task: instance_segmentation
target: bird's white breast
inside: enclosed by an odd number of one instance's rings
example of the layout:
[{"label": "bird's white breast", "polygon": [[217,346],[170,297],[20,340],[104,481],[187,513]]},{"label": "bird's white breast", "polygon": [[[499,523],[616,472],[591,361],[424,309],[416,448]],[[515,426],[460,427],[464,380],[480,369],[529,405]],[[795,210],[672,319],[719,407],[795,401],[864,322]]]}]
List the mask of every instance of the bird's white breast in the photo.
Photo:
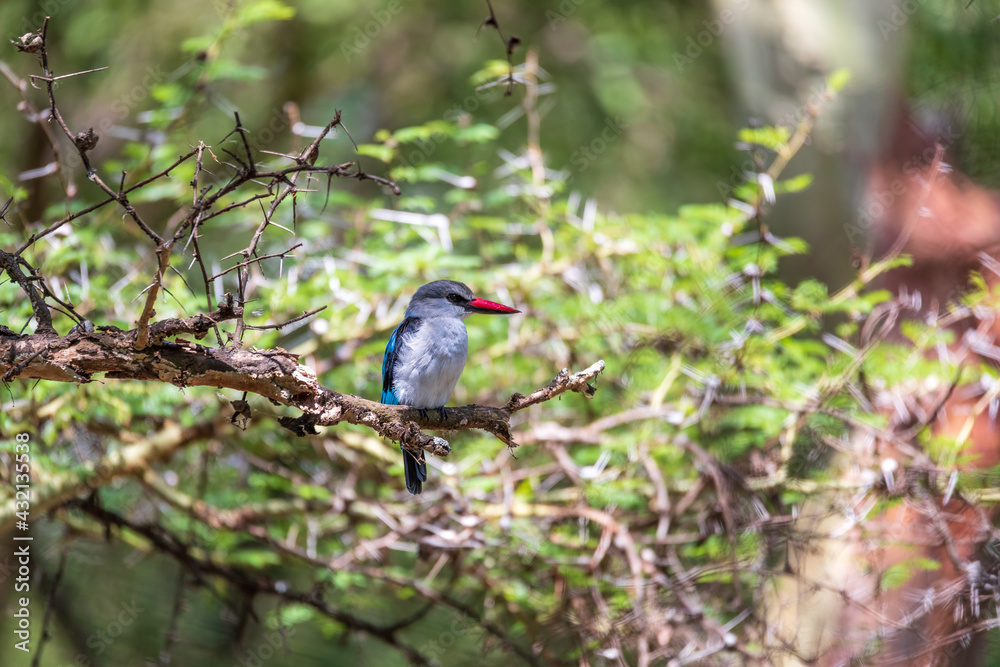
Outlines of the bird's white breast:
[{"label": "bird's white breast", "polygon": [[419,408],[434,408],[444,406],[450,397],[466,364],[468,345],[467,332],[463,320],[448,317],[422,319],[420,325],[412,335],[408,336],[399,354],[394,372],[393,391],[401,404]]}]

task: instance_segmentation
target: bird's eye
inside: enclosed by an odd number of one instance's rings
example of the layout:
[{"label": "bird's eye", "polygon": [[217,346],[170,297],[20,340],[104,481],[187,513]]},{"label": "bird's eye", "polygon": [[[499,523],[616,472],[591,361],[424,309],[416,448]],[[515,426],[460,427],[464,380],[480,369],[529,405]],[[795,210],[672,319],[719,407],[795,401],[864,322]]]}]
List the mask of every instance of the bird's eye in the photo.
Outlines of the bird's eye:
[{"label": "bird's eye", "polygon": [[448,300],[453,303],[458,304],[462,302],[462,298],[456,293],[450,293],[447,297]]}]

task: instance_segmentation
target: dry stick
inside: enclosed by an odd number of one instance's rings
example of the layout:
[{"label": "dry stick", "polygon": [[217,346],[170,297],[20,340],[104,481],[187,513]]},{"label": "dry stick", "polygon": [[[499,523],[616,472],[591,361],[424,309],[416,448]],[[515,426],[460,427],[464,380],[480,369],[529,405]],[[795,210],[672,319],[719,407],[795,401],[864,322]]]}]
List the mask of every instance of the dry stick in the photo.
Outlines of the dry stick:
[{"label": "dry stick", "polygon": [[280,329],[288,325],[305,319],[325,310],[328,306],[324,306],[308,311],[296,317],[275,324],[254,326],[255,325],[244,325],[245,330],[251,330],[262,331],[276,329]]},{"label": "dry stick", "polygon": [[11,254],[0,250],[0,268],[6,271],[11,280],[18,284],[27,295],[31,302],[34,315],[37,322],[36,333],[41,335],[48,336],[57,335],[52,323],[51,313],[42,296],[32,284],[32,279],[24,275],[19,265],[25,261],[15,254]]},{"label": "dry stick", "polygon": [[[116,197],[110,197],[80,211],[70,214],[51,224],[43,230],[31,235],[26,242],[19,247],[15,254],[20,255],[39,240],[51,234],[70,222],[101,208],[110,203],[117,201]],[[125,189],[123,194],[127,195],[132,192],[168,175],[174,169],[195,155],[194,150],[178,158],[174,163],[157,173]]]},{"label": "dry stick", "polygon": [[47,641],[51,636],[49,632],[49,627],[55,605],[55,596],[60,584],[64,571],[67,558],[67,551],[68,547],[64,546],[60,552],[60,556],[56,574],[48,593],[46,603],[46,610],[43,619],[41,639],[36,650],[35,655],[31,663],[32,667],[37,667],[41,664],[40,659],[44,646]]},{"label": "dry stick", "polygon": [[27,92],[28,88],[27,81],[17,76],[4,62],[0,61],[0,72],[21,94],[21,108],[25,117],[28,121],[38,125],[48,142],[53,153],[53,158],[62,188],[68,202],[72,197],[75,189],[68,179],[66,172],[62,167],[61,150],[55,133],[48,122],[47,116],[39,112],[29,99]]},{"label": "dry stick", "polygon": [[44,297],[54,300],[62,308],[52,307],[56,310],[59,310],[73,319],[78,323],[83,321],[83,318],[77,314],[73,305],[64,301],[50,288],[45,280],[40,274],[38,270],[33,267],[29,267],[32,274],[32,279],[38,282]]},{"label": "dry stick", "polygon": [[551,383],[527,396],[515,393],[502,409],[476,405],[450,409],[445,420],[421,416],[419,410],[386,405],[329,390],[321,385],[313,371],[297,363],[297,356],[285,351],[251,350],[230,347],[208,348],[184,341],[159,343],[165,338],[183,333],[206,334],[218,321],[241,318],[242,308],[231,300],[218,311],[181,320],[169,319],[149,326],[150,349],[136,352],[134,343],[139,331],[108,330],[85,335],[75,334],[60,338],[39,335],[19,336],[0,332],[0,370],[11,378],[35,378],[67,382],[91,382],[95,373],[107,373],[106,378],[165,382],[181,386],[209,386],[250,392],[303,411],[299,418],[283,417],[278,422],[299,435],[314,433],[315,426],[331,426],[344,421],[365,426],[408,448],[444,456],[451,452],[446,440],[420,432],[421,425],[438,430],[485,429],[510,446],[516,446],[508,423],[512,414],[572,390],[589,397],[597,390],[589,383],[605,369],[603,360],[572,376],[565,368]]},{"label": "dry stick", "polygon": [[[183,609],[186,573],[182,565],[178,573],[174,601],[168,626],[164,636],[164,646],[159,655],[161,664],[169,665],[171,661],[171,653],[173,646],[178,641],[178,626],[181,613]],[[203,448],[199,459],[201,466],[196,498],[200,501],[204,498],[207,483],[209,448]],[[194,524],[188,526],[187,538],[189,542],[194,540],[195,536]]]},{"label": "dry stick", "polygon": [[[275,198],[264,215],[264,219],[258,227],[246,249],[242,251],[244,262],[239,265],[240,269],[238,275],[238,296],[240,304],[244,305],[246,301],[246,289],[249,278],[249,263],[266,228],[271,224],[271,220],[277,209],[287,196],[294,193],[299,172],[295,172],[288,177],[284,188]],[[323,130],[300,154],[296,161],[299,164],[313,165],[318,157],[318,151],[320,143],[331,130],[335,126],[340,123],[341,114],[337,110],[334,118]],[[251,171],[255,171],[253,155],[244,135],[237,113],[236,117],[237,129],[246,150]],[[236,323],[235,340],[239,345],[242,341],[245,326],[243,319],[239,318]]]},{"label": "dry stick", "polygon": [[[281,257],[281,259],[303,245],[303,243],[298,243],[282,252],[259,256],[249,260],[242,262],[211,276],[207,280],[212,282],[234,270],[245,267],[251,264],[260,262],[266,259]],[[241,252],[235,254],[242,254]]]},{"label": "dry stick", "polygon": [[401,642],[394,632],[334,608],[322,600],[316,592],[301,592],[276,583],[265,577],[255,576],[236,568],[209,558],[200,558],[192,553],[192,547],[167,530],[155,524],[146,525],[137,523],[94,504],[81,501],[72,501],[68,506],[91,516],[107,528],[116,527],[120,530],[127,530],[143,538],[159,551],[173,558],[194,575],[197,580],[203,581],[205,576],[220,577],[251,596],[261,593],[274,596],[289,602],[297,602],[311,607],[322,614],[342,624],[349,629],[367,634],[388,644],[402,653],[415,664],[430,665],[429,661],[415,649]]},{"label": "dry stick", "polygon": [[[236,116],[237,128],[249,160],[249,165],[229,186],[223,188],[212,197],[198,201],[197,190],[195,178],[195,203],[190,214],[179,226],[174,240],[166,241],[145,224],[127,198],[127,193],[135,188],[124,190],[124,174],[121,186],[117,192],[108,187],[91,166],[87,153],[95,142],[92,130],[86,134],[74,135],[58,110],[54,94],[53,83],[57,77],[53,77],[49,68],[46,40],[49,17],[46,17],[41,33],[40,57],[46,83],[51,116],[55,118],[63,132],[75,145],[90,178],[109,195],[109,200],[96,206],[102,206],[110,201],[117,201],[145,234],[157,244],[158,270],[150,287],[138,323],[137,350],[144,350],[148,343],[148,328],[158,294],[169,263],[169,258],[173,245],[190,225],[197,227],[199,215],[221,196],[259,175],[253,162],[253,157],[238,115]],[[338,111],[336,117],[308,148],[299,164],[290,171],[313,170],[313,165],[318,154],[318,143],[341,119]],[[342,165],[336,169],[318,169],[331,175],[345,175],[363,180],[368,179],[390,186],[398,195],[399,189],[391,181],[366,174],[360,171],[350,174],[342,174],[346,167]],[[73,217],[68,217],[38,235],[33,235],[19,253],[38,239],[66,223]],[[200,162],[203,146],[179,160],[177,164],[185,160],[193,154],[197,154]],[[276,201],[276,205],[288,194],[288,187]],[[288,179],[283,173],[277,172],[272,177]],[[206,297],[210,300],[210,289],[206,283]],[[240,334],[242,321],[236,323]],[[202,264],[203,277],[207,272]],[[160,174],[165,175],[172,167]],[[221,334],[217,333],[221,344]]]},{"label": "dry stick", "polygon": [[[243,531],[264,542],[277,551],[327,571],[345,571],[356,561],[370,556],[377,551],[387,548],[399,540],[424,527],[436,519],[446,515],[446,508],[441,505],[431,506],[420,514],[411,518],[406,525],[393,530],[379,538],[364,541],[356,547],[330,560],[320,559],[291,544],[275,539],[261,526],[248,524],[242,520],[238,521],[210,509],[203,503],[187,497],[166,485],[161,481],[155,481],[154,491],[169,502],[214,528]],[[417,583],[418,592],[426,597],[430,597],[425,591],[434,590]],[[150,481],[156,475],[150,472],[143,481]],[[415,586],[410,582],[393,582],[405,586]],[[501,632],[497,638],[509,641]],[[379,578],[388,578],[382,573]],[[510,642],[515,649],[517,644]]]},{"label": "dry stick", "polygon": [[513,34],[510,39],[505,38],[498,21],[492,5],[491,0],[486,0],[490,14],[488,18],[484,20],[480,27],[480,32],[483,27],[491,27],[495,29],[503,43],[505,47],[509,70],[508,76],[507,89],[504,96],[508,96],[512,94],[515,81],[513,75],[513,61],[512,56],[515,49],[520,43],[520,38]]},{"label": "dry stick", "polygon": [[502,628],[482,617],[475,608],[449,596],[441,593],[418,581],[413,581],[390,575],[379,569],[371,568],[365,568],[362,572],[367,575],[375,577],[402,587],[410,588],[423,597],[437,604],[449,607],[470,618],[488,632],[496,637],[508,648],[516,653],[530,665],[540,665],[535,656],[515,642]]},{"label": "dry stick", "polygon": [[[289,499],[275,498],[260,502],[241,505],[231,509],[225,509],[210,505],[205,501],[186,494],[167,484],[158,473],[150,468],[142,472],[140,480],[143,485],[166,502],[213,529],[231,531],[245,531],[247,527],[259,523],[268,523],[280,518],[299,517],[305,514],[328,513],[335,510],[331,502],[312,499],[293,498]],[[297,482],[302,485],[313,483],[307,478],[302,478]]]},{"label": "dry stick", "polygon": [[[192,231],[191,241],[192,243],[194,256],[199,266],[202,276],[205,289],[206,304],[211,308],[211,291],[210,280],[207,275],[207,269],[205,265],[198,241],[198,231],[201,223],[195,225]],[[224,344],[222,335],[217,325],[213,326],[215,332],[217,341],[220,346]]]},{"label": "dry stick", "polygon": [[[287,196],[297,192],[295,184],[300,173],[326,173],[329,177],[338,176],[363,180],[371,180],[391,188],[396,194],[400,194],[399,188],[391,181],[359,171],[347,171],[355,164],[350,162],[332,167],[315,167],[319,143],[332,128],[342,123],[339,110],[324,130],[300,155],[296,165],[280,170],[259,171],[253,161],[253,155],[238,117],[235,132],[239,133],[251,162],[243,169],[224,187],[209,195],[207,191],[195,196],[193,208],[179,225],[173,236],[158,253],[161,268],[149,292],[139,325],[140,337],[137,341],[142,350],[145,344],[141,333],[148,323],[153,311],[153,305],[165,270],[164,263],[169,264],[169,255],[173,246],[190,227],[194,227],[194,242],[197,249],[197,228],[203,221],[200,216],[222,197],[254,179],[271,178],[269,189],[279,182],[283,182],[287,185],[275,198],[246,250],[242,252],[247,261],[242,265],[239,296],[241,304],[245,301],[245,295],[248,273],[246,269],[265,229],[270,224],[277,209]],[[206,283],[206,298],[210,300],[208,283],[216,277],[209,279],[200,251],[196,249],[196,256]],[[242,318],[238,318],[235,340],[240,341],[245,327]],[[270,195],[257,196],[225,208],[223,212]],[[200,160],[204,147],[200,146],[194,152]],[[217,336],[221,342],[221,334],[217,331]]]},{"label": "dry stick", "polygon": [[87,133],[73,134],[58,109],[56,104],[52,74],[49,68],[46,39],[50,16],[44,19],[41,35],[40,55],[42,68],[46,79],[46,88],[48,96],[50,112],[65,134],[76,148],[79,155],[87,172],[88,179],[94,182],[110,197],[119,203],[129,216],[144,233],[159,246],[163,244],[163,239],[145,223],[123,193],[113,191],[100,177],[91,165],[87,152],[92,149],[96,142],[92,129]]},{"label": "dry stick", "polygon": [[[197,192],[196,184],[192,208],[173,234],[173,242],[179,241],[190,227],[198,227],[208,219],[255,201],[273,196],[272,189],[281,182],[286,186],[275,198],[265,215],[265,219],[257,229],[247,249],[241,251],[246,261],[241,266],[238,296],[242,304],[245,300],[245,292],[248,266],[264,231],[269,224],[276,224],[272,220],[277,208],[289,194],[293,195],[298,191],[295,184],[300,173],[324,173],[331,178],[335,176],[363,180],[370,180],[390,188],[395,194],[400,195],[399,187],[392,181],[357,170],[349,171],[356,163],[349,162],[329,167],[316,167],[315,162],[319,154],[318,147],[323,138],[336,126],[341,125],[341,113],[337,111],[334,117],[317,137],[295,159],[296,165],[282,169],[261,171],[257,167],[240,119],[236,115],[236,126],[230,134],[239,134],[248,159],[247,165],[239,157],[233,156],[242,165],[228,183],[214,192]],[[233,192],[248,182],[269,179],[268,193],[256,195],[245,200],[228,205],[208,215],[204,215],[221,198]],[[206,294],[210,291],[208,283],[219,276],[208,277],[199,251],[197,255],[206,283]],[[245,324],[238,318],[236,341],[241,340]],[[196,151],[200,160],[204,147],[200,146]]]},{"label": "dry stick", "polygon": [[541,266],[548,266],[553,260],[555,248],[554,236],[546,221],[548,216],[550,201],[548,196],[543,196],[546,176],[543,154],[540,143],[540,118],[537,107],[538,95],[538,58],[537,49],[533,48],[528,51],[525,62],[524,73],[525,96],[522,103],[528,127],[527,138],[527,155],[531,169],[533,190],[538,202],[537,218],[535,227],[542,242],[542,251]]},{"label": "dry stick", "polygon": [[149,342],[149,322],[154,312],[155,302],[169,263],[170,252],[173,245],[173,240],[164,245],[158,246],[156,250],[158,262],[157,271],[153,281],[148,289],[146,300],[136,329],[135,350],[140,351],[145,349]]},{"label": "dry stick", "polygon": [[[296,165],[280,169],[262,171],[247,167],[240,168],[230,165],[238,171],[229,182],[214,192],[206,193],[201,196],[175,232],[173,236],[175,242],[184,236],[198,215],[203,215],[202,222],[255,201],[273,196],[270,189],[279,183],[290,184],[292,175],[302,172],[320,174],[325,174],[329,177],[353,178],[360,180],[371,180],[391,189],[395,195],[401,194],[399,187],[391,180],[358,171],[350,171],[356,164],[351,162],[325,167],[318,167],[304,158],[296,158]],[[204,215],[217,202],[225,196],[230,194],[248,182],[269,178],[268,193],[254,196],[246,200],[228,205],[208,215]],[[317,144],[315,141],[303,154],[312,154],[313,161],[318,154]],[[326,126],[324,133],[328,132],[334,125],[339,124],[339,111],[336,117]]]}]

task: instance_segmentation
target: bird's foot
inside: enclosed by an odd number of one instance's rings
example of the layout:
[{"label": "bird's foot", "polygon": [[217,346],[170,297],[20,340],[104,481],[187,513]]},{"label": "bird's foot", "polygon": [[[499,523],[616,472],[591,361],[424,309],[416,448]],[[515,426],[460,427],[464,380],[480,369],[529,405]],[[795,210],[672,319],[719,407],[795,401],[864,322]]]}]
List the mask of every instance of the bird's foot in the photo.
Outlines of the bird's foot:
[{"label": "bird's foot", "polygon": [[447,411],[445,406],[442,406],[438,408],[442,422],[443,421],[447,419]]},{"label": "bird's foot", "polygon": [[428,419],[428,413],[427,409],[423,408],[418,408],[418,411],[423,419],[426,420]]}]

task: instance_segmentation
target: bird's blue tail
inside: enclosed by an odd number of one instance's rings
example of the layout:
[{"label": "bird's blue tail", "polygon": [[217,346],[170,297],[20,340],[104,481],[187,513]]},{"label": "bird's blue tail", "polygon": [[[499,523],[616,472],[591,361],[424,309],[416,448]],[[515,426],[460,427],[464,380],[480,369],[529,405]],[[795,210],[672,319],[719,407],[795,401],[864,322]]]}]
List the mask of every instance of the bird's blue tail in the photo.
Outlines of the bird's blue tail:
[{"label": "bird's blue tail", "polygon": [[420,460],[412,453],[401,447],[403,453],[406,487],[411,494],[420,494],[422,491],[422,483],[427,480],[427,474],[426,463],[423,459],[423,454],[420,455]]}]

